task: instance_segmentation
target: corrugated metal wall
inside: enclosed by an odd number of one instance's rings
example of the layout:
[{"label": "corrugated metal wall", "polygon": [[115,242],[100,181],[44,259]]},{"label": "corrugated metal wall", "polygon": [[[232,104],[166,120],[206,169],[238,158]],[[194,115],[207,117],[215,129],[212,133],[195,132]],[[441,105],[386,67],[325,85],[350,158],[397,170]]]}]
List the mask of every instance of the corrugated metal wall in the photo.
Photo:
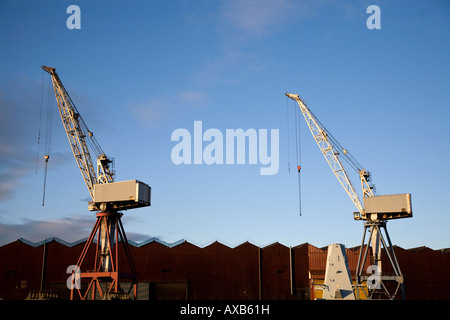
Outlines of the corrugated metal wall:
[{"label": "corrugated metal wall", "polygon": [[[425,247],[407,250],[395,246],[395,254],[399,262],[401,270],[405,277],[405,289],[407,299],[416,300],[424,299],[431,300],[446,300],[450,299],[450,276],[448,271],[450,270],[450,252],[434,250]],[[382,263],[388,263],[387,259],[384,255]],[[391,272],[387,267],[385,272]]]},{"label": "corrugated metal wall", "polygon": [[[171,246],[156,241],[130,246],[138,274],[138,299],[228,299],[232,300],[259,299],[312,299],[317,298],[310,283],[320,283],[324,278],[327,253],[327,248],[318,248],[308,244],[304,244],[290,248],[278,243],[261,248],[248,242],[232,248],[216,242],[202,248],[188,242],[184,242]],[[450,276],[447,271],[450,267],[450,253],[443,251],[437,251],[426,248],[406,250],[396,247],[395,252],[405,277],[406,299],[449,299]],[[44,252],[44,244],[36,245],[19,240],[0,247],[0,299],[25,299],[31,290],[40,289]],[[58,293],[59,298],[68,299],[70,292],[66,286],[66,281],[70,274],[66,273],[67,267],[76,263],[85,243],[69,245],[55,239],[50,239],[46,244],[45,289],[51,289]],[[346,249],[350,270],[354,275],[359,252],[359,248]],[[83,266],[89,268],[95,256],[95,246],[92,246]],[[129,270],[123,250],[119,250],[121,270]],[[387,265],[389,261],[382,261]]]}]

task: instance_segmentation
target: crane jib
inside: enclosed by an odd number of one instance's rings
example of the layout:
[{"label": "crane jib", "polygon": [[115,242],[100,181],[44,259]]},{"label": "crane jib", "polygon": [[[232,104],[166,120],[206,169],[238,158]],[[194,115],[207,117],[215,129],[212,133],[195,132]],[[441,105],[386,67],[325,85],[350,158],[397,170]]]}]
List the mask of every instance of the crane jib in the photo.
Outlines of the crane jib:
[{"label": "crane jib", "polygon": [[[150,205],[150,187],[144,183],[136,180],[131,180],[126,183],[114,181],[113,161],[107,157],[98,143],[93,134],[88,128],[57,74],[55,68],[51,68],[46,66],[41,66],[42,69],[50,74],[55,93],[59,111],[69,143],[81,174],[93,201],[89,203],[89,210],[95,211],[107,209],[111,211],[125,210]],[[95,169],[88,144],[97,157],[96,165]],[[113,192],[114,198],[106,200],[104,194]],[[97,187],[100,185],[109,185],[106,187]],[[102,193],[96,195],[96,190]]]},{"label": "crane jib", "polygon": [[[60,115],[75,159],[91,196],[93,198],[93,189],[95,184],[98,183],[96,172],[87,144],[86,138],[93,137],[89,130],[86,134],[82,128],[83,126],[87,129],[80,115],[73,102],[58,76],[54,68],[43,66],[41,68],[50,74],[54,89]],[[112,176],[106,181],[113,182]],[[102,170],[106,172],[109,170]]]},{"label": "crane jib", "polygon": [[340,148],[335,144],[333,147],[334,143],[325,127],[320,123],[316,117],[304,103],[298,94],[285,93],[286,96],[297,102],[307,123],[312,135],[336,177],[357,208],[360,214],[364,216],[364,209],[345,169],[339,158],[339,152]]},{"label": "crane jib", "polygon": [[[412,217],[411,200],[410,194],[404,194],[385,196],[375,196],[373,191],[374,187],[371,181],[370,173],[362,168],[362,167],[355,159],[330,133],[320,122],[308,107],[304,103],[298,94],[285,93],[286,96],[297,102],[316,142],[338,180],[359,211],[353,215],[356,220],[360,219],[374,221]],[[355,190],[342,162],[340,160],[342,157],[359,175],[363,195],[364,205],[361,202],[358,195]],[[366,203],[370,206],[366,209]]]}]

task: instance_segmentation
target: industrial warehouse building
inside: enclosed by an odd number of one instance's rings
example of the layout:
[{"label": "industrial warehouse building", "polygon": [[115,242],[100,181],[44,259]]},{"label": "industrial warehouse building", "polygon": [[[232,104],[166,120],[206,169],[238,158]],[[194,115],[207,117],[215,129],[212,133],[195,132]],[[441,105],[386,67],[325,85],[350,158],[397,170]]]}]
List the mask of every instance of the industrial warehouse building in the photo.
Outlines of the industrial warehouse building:
[{"label": "industrial warehouse building", "polygon": [[[207,300],[308,300],[321,298],[320,285],[324,279],[327,255],[327,248],[319,248],[307,243],[292,247],[287,247],[277,242],[263,248],[247,242],[232,248],[217,241],[203,248],[183,240],[170,244],[154,239],[137,244],[130,241],[130,246],[137,272],[138,290],[137,298],[141,300],[166,299]],[[0,247],[0,254],[2,258],[0,265],[0,298],[7,300],[21,300],[31,296],[33,292],[42,289],[58,299],[69,299],[70,291],[67,287],[66,282],[70,274],[66,273],[68,266],[75,264],[86,242],[82,240],[74,243],[67,243],[55,237],[38,243],[20,239]],[[395,247],[395,252],[405,278],[406,300],[437,300],[450,299],[450,249],[435,250],[425,247],[406,250],[400,247]],[[346,248],[350,272],[354,276],[360,248]],[[121,268],[127,268],[124,252],[119,250]],[[94,259],[96,246],[91,246],[86,259]],[[382,260],[387,267],[389,262]]]}]

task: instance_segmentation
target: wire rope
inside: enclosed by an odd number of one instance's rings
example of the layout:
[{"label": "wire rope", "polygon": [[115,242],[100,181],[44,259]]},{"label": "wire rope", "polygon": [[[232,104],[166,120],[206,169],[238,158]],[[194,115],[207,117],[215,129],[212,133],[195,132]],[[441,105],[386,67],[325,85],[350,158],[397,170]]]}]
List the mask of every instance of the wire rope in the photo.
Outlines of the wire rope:
[{"label": "wire rope", "polygon": [[49,81],[47,92],[47,110],[45,140],[46,138],[45,145],[45,154],[44,158],[45,160],[45,165],[44,178],[43,189],[42,206],[46,205],[45,204],[45,197],[47,177],[48,167],[48,161],[50,157],[50,151],[52,134],[53,120],[53,106],[51,96],[52,95],[50,82]]},{"label": "wire rope", "polygon": [[287,96],[286,99],[286,106],[287,124],[287,137],[288,161],[288,173],[290,173],[290,136],[289,113],[289,100]]},{"label": "wire rope", "polygon": [[295,129],[296,151],[297,172],[298,180],[298,187],[299,213],[300,217],[302,215],[301,196],[301,153],[300,124],[301,120],[300,118],[302,114],[300,109],[299,108],[295,108]]},{"label": "wire rope", "polygon": [[40,108],[39,115],[38,135],[37,139],[37,143],[36,162],[36,173],[37,175],[38,167],[38,163],[39,155],[41,130],[42,118],[43,101],[44,89],[44,70],[42,70],[41,92]]}]

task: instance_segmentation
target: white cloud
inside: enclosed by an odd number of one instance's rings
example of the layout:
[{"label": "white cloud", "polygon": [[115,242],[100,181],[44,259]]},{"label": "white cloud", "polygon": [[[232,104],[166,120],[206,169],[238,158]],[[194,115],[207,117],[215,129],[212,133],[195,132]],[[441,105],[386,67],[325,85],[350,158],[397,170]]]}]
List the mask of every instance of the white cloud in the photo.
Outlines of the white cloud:
[{"label": "white cloud", "polygon": [[222,6],[222,15],[225,20],[225,24],[237,31],[241,32],[247,36],[258,37],[264,36],[272,34],[281,23],[286,21],[285,19],[291,16],[293,6],[291,0],[234,0],[230,1],[225,1]]},{"label": "white cloud", "polygon": [[26,219],[20,224],[10,224],[0,223],[0,245],[2,245],[16,240],[20,238],[24,238],[31,241],[36,242],[43,240],[46,238],[57,237],[69,242],[72,242],[87,237],[91,233],[89,229],[93,227],[95,222],[95,217],[92,215],[78,215],[80,216],[65,217],[58,219],[43,221]]},{"label": "white cloud", "polygon": [[158,99],[152,98],[148,102],[144,103],[139,103],[131,105],[128,108],[132,113],[138,120],[139,122],[145,126],[156,126],[159,122],[163,120],[169,109],[171,108],[170,103]]},{"label": "white cloud", "polygon": [[189,107],[194,108],[202,108],[207,102],[207,94],[205,91],[187,90],[185,91],[181,91],[178,95],[181,100],[186,103]]},{"label": "white cloud", "polygon": [[183,90],[171,94],[169,98],[150,98],[147,102],[141,103],[137,103],[129,105],[128,108],[132,114],[136,117],[141,124],[146,127],[155,127],[166,120],[174,116],[179,108],[201,109],[208,103],[208,95],[206,91],[196,90]]},{"label": "white cloud", "polygon": [[254,75],[261,71],[271,67],[276,64],[269,55],[257,50],[253,50],[252,46],[286,29],[293,21],[297,21],[306,15],[310,15],[311,9],[315,5],[310,1],[302,2],[291,0],[228,0],[220,3],[215,14],[215,22],[218,33],[214,44],[219,46],[212,57],[206,60],[201,69],[193,77],[196,83],[203,86],[208,86],[212,84],[231,83],[238,82],[243,78]]}]

